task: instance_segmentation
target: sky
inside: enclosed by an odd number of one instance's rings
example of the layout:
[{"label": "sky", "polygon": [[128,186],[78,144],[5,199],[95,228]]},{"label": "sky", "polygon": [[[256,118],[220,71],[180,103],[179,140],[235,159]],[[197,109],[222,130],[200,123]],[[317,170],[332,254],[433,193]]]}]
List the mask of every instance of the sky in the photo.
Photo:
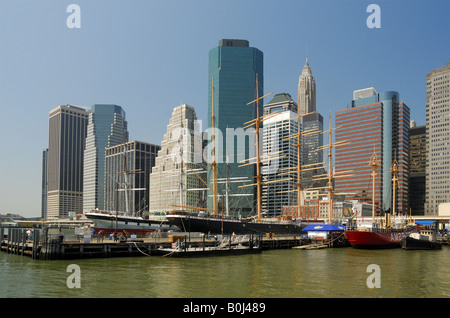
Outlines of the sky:
[{"label": "sky", "polygon": [[[353,90],[373,87],[379,92],[390,90],[399,92],[401,100],[411,108],[411,119],[421,126],[425,123],[426,74],[450,61],[450,1],[446,0],[157,0],[68,0],[0,0],[0,214],[17,213],[27,217],[41,216],[42,150],[48,147],[48,113],[57,106],[67,104],[90,107],[94,104],[106,103],[121,105],[126,112],[130,139],[160,144],[174,107],[184,103],[192,105],[206,130],[207,119],[209,50],[217,46],[220,39],[244,39],[264,53],[264,93],[289,93],[296,101],[298,80],[307,56],[316,84],[317,111],[322,114],[328,127],[328,114],[343,109],[351,102]],[[380,28],[369,28],[366,21],[373,11],[366,11],[370,3],[379,5]],[[66,20],[75,12],[67,9],[72,3],[80,7],[80,28],[69,28]]]}]

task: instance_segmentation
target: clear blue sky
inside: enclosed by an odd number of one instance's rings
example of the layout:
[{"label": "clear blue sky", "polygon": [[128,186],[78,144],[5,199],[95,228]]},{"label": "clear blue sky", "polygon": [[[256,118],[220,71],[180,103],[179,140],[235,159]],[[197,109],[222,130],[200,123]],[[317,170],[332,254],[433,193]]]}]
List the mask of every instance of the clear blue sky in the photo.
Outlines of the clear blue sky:
[{"label": "clear blue sky", "polygon": [[[374,86],[378,91],[393,90],[400,92],[400,97],[411,109],[411,117],[421,125],[425,123],[426,74],[433,69],[444,66],[450,58],[450,0],[368,0],[222,0],[132,0],[128,1],[74,0],[0,0],[0,213],[18,213],[28,217],[40,215],[42,150],[48,146],[48,112],[60,104],[88,106],[98,103],[112,103],[120,105],[126,110],[131,139],[160,144],[173,108],[182,102],[194,106],[206,130],[208,53],[223,38],[245,39],[264,53],[264,92],[290,93],[296,101],[298,78],[305,61],[307,46],[309,62],[317,84],[317,109],[328,122],[328,113],[344,108],[351,101],[353,90]],[[373,2],[381,7],[381,29],[368,29],[366,7]],[[73,3],[81,7],[81,29],[69,29],[66,24],[68,6]]]}]

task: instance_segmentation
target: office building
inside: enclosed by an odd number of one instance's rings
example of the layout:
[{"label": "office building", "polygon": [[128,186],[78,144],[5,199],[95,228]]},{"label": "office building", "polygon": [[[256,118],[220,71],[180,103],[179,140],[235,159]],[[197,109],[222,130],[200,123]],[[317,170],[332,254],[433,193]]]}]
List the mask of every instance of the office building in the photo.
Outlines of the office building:
[{"label": "office building", "polygon": [[[323,118],[321,114],[316,111],[316,86],[315,79],[312,75],[311,69],[307,58],[305,64],[299,77],[298,90],[298,106],[302,117],[301,122],[302,130],[305,132],[315,129],[320,133],[303,136],[301,141],[302,165],[308,165],[311,169],[311,165],[323,162],[323,150],[318,150],[317,148],[323,145]],[[306,171],[302,172],[301,181],[303,190],[315,186],[312,178],[315,175],[324,173],[324,168],[317,168],[319,169]]]},{"label": "office building", "polygon": [[410,185],[410,199],[411,215],[417,216],[420,215],[424,215],[424,211],[426,187],[426,126],[417,126],[412,122],[409,130],[410,138],[410,177],[409,181]]},{"label": "office building", "polygon": [[297,158],[297,143],[296,139],[286,139],[292,135],[298,133],[298,121],[297,106],[289,94],[283,93],[274,96],[271,101],[264,106],[264,115],[279,111],[279,113],[269,118],[263,122],[263,147],[264,165],[262,168],[262,180],[269,183],[263,184],[262,189],[262,212],[264,216],[271,217],[281,216],[283,206],[297,205],[297,174],[296,170],[286,170],[289,168],[293,168],[298,165]]},{"label": "office building", "polygon": [[81,213],[83,204],[83,166],[85,143],[89,113],[84,108],[68,105],[61,105],[49,112],[49,134],[48,157],[48,175],[47,218],[60,218],[67,217],[69,212]]},{"label": "office building", "polygon": [[[301,181],[303,190],[309,188],[323,186],[323,182],[319,181],[313,181],[313,176],[323,174],[325,173],[322,162],[323,162],[323,149],[317,149],[323,145],[323,118],[321,114],[317,112],[311,113],[302,117],[302,131],[305,132],[315,130],[319,133],[309,134],[305,134],[302,138],[301,147],[302,159],[302,163],[305,167],[305,171],[302,172]],[[315,167],[318,169],[311,170],[306,170],[306,166],[309,169]],[[317,163],[319,165],[312,166]]]},{"label": "office building", "polygon": [[353,174],[349,176],[335,179],[335,192],[347,193],[346,199],[357,200],[368,203],[372,203],[372,168],[368,164],[374,152],[381,163],[376,170],[377,174],[375,193],[375,202],[377,213],[382,215],[387,211],[393,211],[393,187],[391,167],[395,159],[398,163],[398,186],[396,190],[396,198],[395,207],[396,213],[409,213],[408,197],[409,193],[409,134],[410,114],[409,107],[400,101],[398,92],[389,91],[378,93],[372,88],[355,91],[354,98],[347,108],[336,112],[335,122],[337,127],[342,127],[336,130],[335,142],[347,141],[350,143],[336,148],[335,153],[335,174]]},{"label": "office building", "polygon": [[127,142],[128,138],[126,116],[121,106],[104,104],[95,104],[90,109],[87,129],[86,146],[84,153],[83,186],[83,211],[88,212],[95,209],[104,210],[105,182],[105,148],[110,147]]},{"label": "office building", "polygon": [[450,62],[447,62],[446,66],[433,70],[427,74],[426,117],[427,150],[426,169],[426,194],[425,215],[438,215],[439,205],[450,201],[450,88]]},{"label": "office building", "polygon": [[[245,123],[256,117],[256,103],[249,105],[246,104],[256,99],[256,81],[258,77],[258,97],[264,96],[263,53],[256,48],[249,46],[249,42],[245,40],[232,40],[224,39],[219,42],[219,46],[211,49],[209,53],[208,95],[208,128],[212,128],[212,81],[214,77],[215,137],[215,157],[217,164],[217,178],[227,178],[227,166],[230,178],[241,177],[246,178],[250,181],[254,180],[255,166],[251,165],[239,167],[242,161],[256,156],[254,127],[243,129]],[[230,188],[229,210],[231,215],[240,215],[245,216],[251,214],[255,207],[254,187],[239,188],[240,183],[231,183]],[[208,132],[208,160],[212,161],[212,133]],[[225,183],[220,183],[218,187],[218,205],[225,191]],[[213,209],[213,201],[212,192],[208,191],[207,207]],[[208,184],[212,185],[212,171],[208,166]],[[263,100],[259,101],[259,114],[262,116]]]},{"label": "office building", "polygon": [[312,75],[312,72],[307,58],[301,74],[299,77],[298,90],[298,103],[299,111],[300,115],[304,115],[316,111],[316,88],[315,79]]},{"label": "office building", "polygon": [[205,186],[202,180],[206,181],[206,167],[203,160],[202,153],[202,134],[194,108],[188,105],[184,104],[174,108],[165,134],[161,143],[161,148],[158,152],[155,164],[150,175],[149,212],[171,212],[174,210],[186,210],[180,207],[176,207],[173,205],[197,207],[204,208],[206,204],[206,192]]},{"label": "office building", "polygon": [[160,148],[160,146],[139,141],[130,141],[122,144],[106,148],[105,153],[105,209],[109,211],[117,211],[132,216],[144,216],[148,212],[149,182],[149,177],[152,168],[155,164],[155,159]]}]

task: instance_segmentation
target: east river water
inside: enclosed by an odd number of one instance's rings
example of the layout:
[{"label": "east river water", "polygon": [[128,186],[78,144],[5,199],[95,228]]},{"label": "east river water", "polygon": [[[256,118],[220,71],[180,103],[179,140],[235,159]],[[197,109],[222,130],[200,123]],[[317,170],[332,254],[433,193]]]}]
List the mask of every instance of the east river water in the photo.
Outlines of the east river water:
[{"label": "east river water", "polygon": [[[450,247],[444,246],[442,250],[434,251],[406,251],[401,249],[379,250],[361,250],[350,248],[311,250],[278,250],[264,251],[260,254],[248,255],[182,259],[159,257],[130,257],[55,261],[33,260],[29,257],[0,253],[0,297],[51,298],[114,298],[118,297],[137,298],[287,298],[371,297],[384,298],[410,297],[415,298],[450,297]],[[73,286],[74,280],[71,275],[79,273],[79,286]],[[72,263],[78,266],[77,272],[68,269]],[[378,270],[373,270],[373,264],[377,266]],[[71,282],[73,288],[68,288]]]}]

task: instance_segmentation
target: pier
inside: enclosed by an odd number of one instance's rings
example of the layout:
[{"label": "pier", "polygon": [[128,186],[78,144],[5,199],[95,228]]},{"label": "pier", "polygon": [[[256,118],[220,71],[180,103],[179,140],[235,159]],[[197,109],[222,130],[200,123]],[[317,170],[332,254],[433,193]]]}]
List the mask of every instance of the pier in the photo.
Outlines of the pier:
[{"label": "pier", "polygon": [[[298,236],[251,235],[246,237],[229,235],[221,237],[204,235],[200,233],[191,233],[187,232],[179,233],[154,233],[149,237],[137,237],[132,235],[126,239],[117,237],[117,240],[107,236],[89,235],[61,234],[63,229],[40,228],[34,228],[31,233],[27,228],[8,228],[0,227],[1,251],[12,254],[30,257],[37,260],[51,260],[120,257],[165,256],[169,254],[180,257],[201,256],[236,255],[258,253],[265,250],[278,249],[289,249],[296,246],[309,244],[309,240]],[[247,238],[250,237],[250,244]]]}]

